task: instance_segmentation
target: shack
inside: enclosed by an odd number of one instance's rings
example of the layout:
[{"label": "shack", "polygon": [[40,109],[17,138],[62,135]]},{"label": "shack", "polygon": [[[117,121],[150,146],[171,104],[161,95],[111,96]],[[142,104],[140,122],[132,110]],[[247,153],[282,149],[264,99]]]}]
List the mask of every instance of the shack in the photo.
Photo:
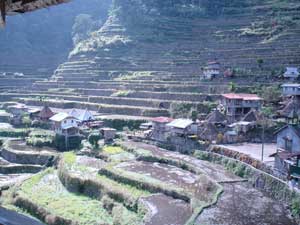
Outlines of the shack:
[{"label": "shack", "polygon": [[276,132],[275,135],[277,135],[277,150],[276,154],[271,155],[275,157],[275,163],[274,167],[280,174],[285,175],[290,175],[290,170],[291,166],[298,167],[300,167],[300,128],[299,126],[290,125],[286,125]]}]

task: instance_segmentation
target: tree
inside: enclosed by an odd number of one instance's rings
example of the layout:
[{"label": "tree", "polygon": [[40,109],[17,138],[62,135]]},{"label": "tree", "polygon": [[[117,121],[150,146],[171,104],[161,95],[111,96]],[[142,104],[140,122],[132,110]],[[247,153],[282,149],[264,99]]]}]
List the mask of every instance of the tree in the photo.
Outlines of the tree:
[{"label": "tree", "polygon": [[190,113],[191,117],[192,120],[195,121],[198,119],[198,114],[197,110],[193,109],[192,109]]},{"label": "tree", "polygon": [[235,92],[236,90],[236,84],[234,82],[230,82],[229,85],[229,91],[231,92]]},{"label": "tree", "polygon": [[257,58],[257,63],[260,69],[262,70],[264,62],[264,60],[260,58],[258,60]]},{"label": "tree", "polygon": [[98,148],[99,147],[99,143],[98,143],[100,139],[101,141],[102,137],[99,132],[94,132],[92,133],[88,136],[88,140],[91,145],[95,148]]}]

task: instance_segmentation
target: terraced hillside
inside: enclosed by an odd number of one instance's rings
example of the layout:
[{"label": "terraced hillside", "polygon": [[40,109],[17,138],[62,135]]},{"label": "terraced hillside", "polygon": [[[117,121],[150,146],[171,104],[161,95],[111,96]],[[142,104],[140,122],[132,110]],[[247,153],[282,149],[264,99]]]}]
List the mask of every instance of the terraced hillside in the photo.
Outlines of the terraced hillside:
[{"label": "terraced hillside", "polygon": [[[230,215],[232,224],[246,223],[253,224],[257,221],[265,221],[269,224],[292,225],[293,221],[288,215],[283,205],[275,201],[247,184],[244,179],[226,170],[221,166],[189,156],[165,150],[152,145],[127,141],[122,141],[119,146],[105,146],[96,158],[85,156],[76,156],[73,152],[63,153],[57,167],[48,169],[27,180],[14,189],[4,193],[2,200],[6,206],[18,210],[22,209],[49,225],[60,224],[133,224],[159,225],[174,224],[178,225],[201,224],[224,224],[227,220],[222,221],[223,217],[218,216],[216,223],[207,222],[207,218],[215,214],[209,211],[216,209],[217,214],[224,204],[234,202],[234,198],[231,194],[230,186],[234,189],[239,196],[250,196],[257,198],[263,198],[258,205],[249,204],[245,198],[241,197],[241,201],[236,204],[244,207],[229,207],[236,212],[227,210],[225,216]],[[245,215],[249,210],[253,212],[251,216],[235,217],[237,215]],[[219,204],[211,207],[218,199],[222,199]],[[203,211],[203,216],[197,217]]]},{"label": "terraced hillside", "polygon": [[[299,18],[300,6],[298,1],[281,1],[277,0],[253,1],[199,1],[145,1],[129,0],[125,1],[114,1],[112,10],[108,19],[101,29],[91,34],[90,38],[79,43],[70,54],[69,60],[58,67],[50,81],[36,81],[33,90],[22,92],[22,101],[34,105],[42,104],[31,97],[40,96],[48,97],[50,106],[89,108],[104,113],[145,116],[172,115],[187,115],[193,109],[205,114],[212,107],[219,94],[228,91],[228,82],[238,83],[240,90],[253,91],[258,84],[272,85],[278,81],[277,75],[281,74],[284,66],[300,64],[300,48],[299,43],[300,23]],[[212,82],[199,82],[199,76],[202,68],[207,61],[216,59],[221,62],[223,70],[228,67],[235,69],[236,77],[230,80],[226,79]],[[18,93],[11,93],[5,96],[18,97]]]}]

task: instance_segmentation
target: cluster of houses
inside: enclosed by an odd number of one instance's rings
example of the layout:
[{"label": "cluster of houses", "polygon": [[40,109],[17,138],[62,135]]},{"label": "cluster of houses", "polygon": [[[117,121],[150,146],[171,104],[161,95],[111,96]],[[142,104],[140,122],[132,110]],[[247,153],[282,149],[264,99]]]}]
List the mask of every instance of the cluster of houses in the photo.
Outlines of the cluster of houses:
[{"label": "cluster of houses", "polygon": [[300,175],[300,112],[300,84],[291,83],[282,85],[282,93],[286,98],[284,108],[280,111],[280,115],[285,119],[286,125],[284,126],[275,133],[277,136],[277,150],[275,154],[272,155],[275,157],[275,167],[276,171],[282,175],[287,176],[296,183],[298,183],[300,189],[300,181],[299,183]]},{"label": "cluster of houses", "polygon": [[[141,124],[141,128],[145,130],[146,138],[161,143],[166,143],[178,145],[185,145],[189,146],[189,140],[198,140],[207,141],[211,143],[217,142],[228,143],[235,143],[253,141],[249,139],[248,132],[250,132],[258,126],[263,124],[264,118],[260,112],[261,111],[263,99],[254,94],[236,93],[229,93],[221,95],[220,106],[209,114],[204,120],[176,119],[165,117],[153,118],[150,123]],[[284,84],[282,87],[282,94],[290,99],[285,106],[280,112],[281,118],[286,118],[286,125],[274,133],[277,143],[277,152],[271,156],[275,157],[274,169],[281,176],[285,176],[298,181],[300,178],[300,84]]]},{"label": "cluster of houses", "polygon": [[241,137],[246,137],[247,132],[256,126],[260,119],[259,113],[258,113],[262,106],[262,99],[254,94],[241,94],[230,93],[226,94],[223,94],[220,103],[220,107],[209,114],[205,120],[199,120],[195,121],[188,119],[174,119],[166,117],[158,117],[152,119],[151,123],[142,124],[141,128],[146,130],[146,136],[153,140],[161,142],[178,142],[179,139],[186,140],[190,138],[194,139],[195,137],[199,140],[211,142],[219,141],[225,143],[235,143],[239,141],[245,141],[245,138],[241,140]]},{"label": "cluster of houses", "polygon": [[80,136],[81,130],[87,128],[100,128],[100,131],[106,141],[110,141],[115,138],[116,131],[115,129],[103,127],[104,122],[95,120],[94,116],[89,110],[85,109],[86,110],[73,109],[68,112],[62,112],[54,113],[49,106],[45,106],[42,108],[30,108],[25,105],[21,104],[17,104],[8,107],[8,110],[11,114],[11,123],[15,125],[22,124],[22,119],[25,115],[29,115],[30,119],[34,122],[36,121],[44,123],[48,123],[56,134],[66,137],[66,138]]},{"label": "cluster of houses", "polygon": [[[202,72],[200,76],[200,80],[210,80],[223,78],[230,78],[234,76],[234,72],[232,68],[226,68],[228,69],[222,68],[221,63],[216,60],[213,61],[208,61],[204,68],[203,66]],[[293,81],[298,80],[299,78],[300,73],[297,67],[286,67],[286,69],[284,73],[282,74],[284,78]]]}]

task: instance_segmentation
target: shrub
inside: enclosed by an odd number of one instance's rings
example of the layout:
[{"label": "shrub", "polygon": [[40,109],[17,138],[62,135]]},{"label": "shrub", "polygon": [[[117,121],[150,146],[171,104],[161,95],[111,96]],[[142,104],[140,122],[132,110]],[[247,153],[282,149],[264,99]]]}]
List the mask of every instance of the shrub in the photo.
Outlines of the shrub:
[{"label": "shrub", "polygon": [[120,131],[123,130],[124,127],[128,127],[129,130],[134,130],[139,129],[139,126],[143,123],[147,121],[142,120],[138,120],[120,119],[104,119],[104,126],[113,128]]},{"label": "shrub", "polygon": [[24,129],[16,129],[13,128],[9,129],[0,129],[0,136],[3,137],[26,137],[28,135],[29,131],[30,130]]},{"label": "shrub", "polygon": [[29,116],[25,115],[27,116],[23,116],[22,119],[22,125],[25,127],[30,127],[32,122]]},{"label": "shrub", "polygon": [[296,217],[299,217],[300,215],[300,204],[299,199],[293,199],[292,204],[292,215]]},{"label": "shrub", "polygon": [[28,138],[26,138],[26,144],[29,145],[38,147],[42,147],[46,146],[50,147],[54,147],[54,143],[55,133],[51,131],[43,130],[34,130],[32,131],[31,131]]},{"label": "shrub", "polygon": [[91,145],[95,148],[98,148],[99,146],[98,142],[103,138],[101,134],[98,132],[94,132],[92,133],[88,136],[88,140]]}]

